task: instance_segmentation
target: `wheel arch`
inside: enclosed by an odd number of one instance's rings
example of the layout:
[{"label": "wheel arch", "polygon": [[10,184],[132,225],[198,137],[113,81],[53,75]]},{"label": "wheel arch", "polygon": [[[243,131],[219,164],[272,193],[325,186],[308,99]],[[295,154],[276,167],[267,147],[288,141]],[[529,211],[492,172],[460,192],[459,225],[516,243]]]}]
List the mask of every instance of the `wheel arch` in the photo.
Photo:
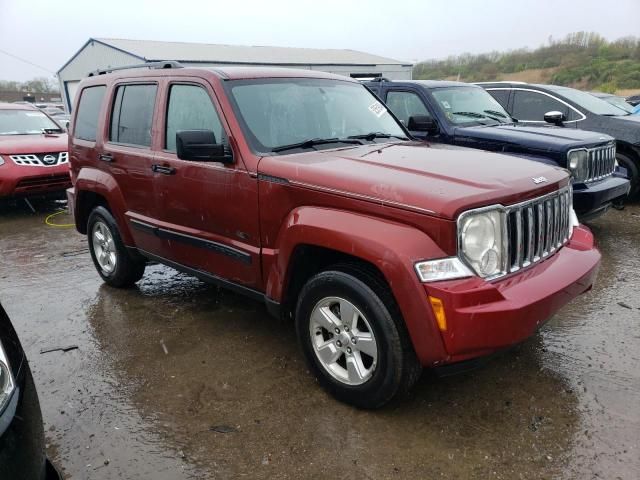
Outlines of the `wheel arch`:
[{"label": "wheel arch", "polygon": [[87,222],[92,210],[98,206],[103,206],[113,215],[117,223],[123,241],[130,246],[133,242],[132,237],[124,216],[126,206],[123,195],[114,177],[108,173],[97,169],[85,168],[80,171],[75,183],[75,199],[74,218],[77,230],[83,234],[87,234]]},{"label": "wheel arch", "polygon": [[414,227],[387,220],[346,211],[314,207],[300,207],[292,212],[283,224],[272,259],[265,262],[269,264],[265,269],[267,298],[280,302],[284,313],[291,312],[300,290],[309,278],[329,266],[339,263],[356,263],[369,269],[386,283],[399,307],[416,353],[423,364],[430,363],[431,359],[442,358],[444,347],[429,305],[424,288],[414,271],[414,263],[422,259],[439,258],[447,256],[428,235]]}]

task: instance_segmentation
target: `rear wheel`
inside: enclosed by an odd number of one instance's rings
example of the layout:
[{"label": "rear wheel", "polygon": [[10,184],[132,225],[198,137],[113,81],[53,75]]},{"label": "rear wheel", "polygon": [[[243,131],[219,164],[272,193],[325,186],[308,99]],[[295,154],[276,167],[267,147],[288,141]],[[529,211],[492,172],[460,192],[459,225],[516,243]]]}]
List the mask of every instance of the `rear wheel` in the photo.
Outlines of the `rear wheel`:
[{"label": "rear wheel", "polygon": [[307,362],[321,385],[339,400],[361,408],[377,408],[388,402],[399,393],[407,392],[418,378],[421,370],[407,334],[398,308],[387,286],[375,276],[361,269],[341,268],[320,273],[310,279],[301,291],[296,311],[296,327],[298,338]]},{"label": "rear wheel", "polygon": [[636,197],[640,191],[640,167],[639,163],[630,156],[625,153],[617,152],[616,155],[616,159],[620,166],[624,167],[627,171],[631,184],[631,189],[629,195],[630,198]]},{"label": "rear wheel", "polygon": [[115,220],[109,211],[105,208],[100,206],[95,208],[89,216],[87,232],[90,253],[95,266],[99,274],[107,284],[120,288],[129,287],[142,278],[145,268],[145,262],[132,257],[123,243]]}]

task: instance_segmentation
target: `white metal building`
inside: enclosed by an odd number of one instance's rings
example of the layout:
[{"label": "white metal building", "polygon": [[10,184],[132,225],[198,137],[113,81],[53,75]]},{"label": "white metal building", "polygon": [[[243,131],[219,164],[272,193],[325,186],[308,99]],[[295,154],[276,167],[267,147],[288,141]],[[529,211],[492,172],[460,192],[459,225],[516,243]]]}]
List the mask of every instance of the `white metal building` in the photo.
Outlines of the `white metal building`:
[{"label": "white metal building", "polygon": [[411,79],[413,64],[353,50],[296,48],[261,46],[243,46],[208,44],[97,38],[92,38],[57,71],[64,103],[70,111],[79,82],[91,72],[97,70],[155,61],[174,60],[190,66],[218,66],[227,65],[250,66],[273,66],[319,70],[359,78],[369,78],[382,76],[394,80],[402,80]]}]

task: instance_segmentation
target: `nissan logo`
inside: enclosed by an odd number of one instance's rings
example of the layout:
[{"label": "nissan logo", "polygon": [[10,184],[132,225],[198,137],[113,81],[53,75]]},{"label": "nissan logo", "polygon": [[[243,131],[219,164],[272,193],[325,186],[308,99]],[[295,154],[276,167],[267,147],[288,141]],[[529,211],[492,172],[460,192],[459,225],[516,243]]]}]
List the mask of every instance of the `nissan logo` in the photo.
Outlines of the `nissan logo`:
[{"label": "nissan logo", "polygon": [[45,165],[53,165],[57,162],[57,158],[53,155],[45,155],[42,161]]}]

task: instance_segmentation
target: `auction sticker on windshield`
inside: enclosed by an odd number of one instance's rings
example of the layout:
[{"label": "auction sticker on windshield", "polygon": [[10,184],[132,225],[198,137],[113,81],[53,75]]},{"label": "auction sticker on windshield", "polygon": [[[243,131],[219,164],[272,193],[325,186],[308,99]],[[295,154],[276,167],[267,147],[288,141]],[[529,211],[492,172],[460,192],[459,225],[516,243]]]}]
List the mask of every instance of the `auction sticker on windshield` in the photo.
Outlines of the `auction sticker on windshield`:
[{"label": "auction sticker on windshield", "polygon": [[376,102],[371,105],[368,108],[372,113],[378,117],[380,117],[387,112],[384,106],[379,102]]}]

